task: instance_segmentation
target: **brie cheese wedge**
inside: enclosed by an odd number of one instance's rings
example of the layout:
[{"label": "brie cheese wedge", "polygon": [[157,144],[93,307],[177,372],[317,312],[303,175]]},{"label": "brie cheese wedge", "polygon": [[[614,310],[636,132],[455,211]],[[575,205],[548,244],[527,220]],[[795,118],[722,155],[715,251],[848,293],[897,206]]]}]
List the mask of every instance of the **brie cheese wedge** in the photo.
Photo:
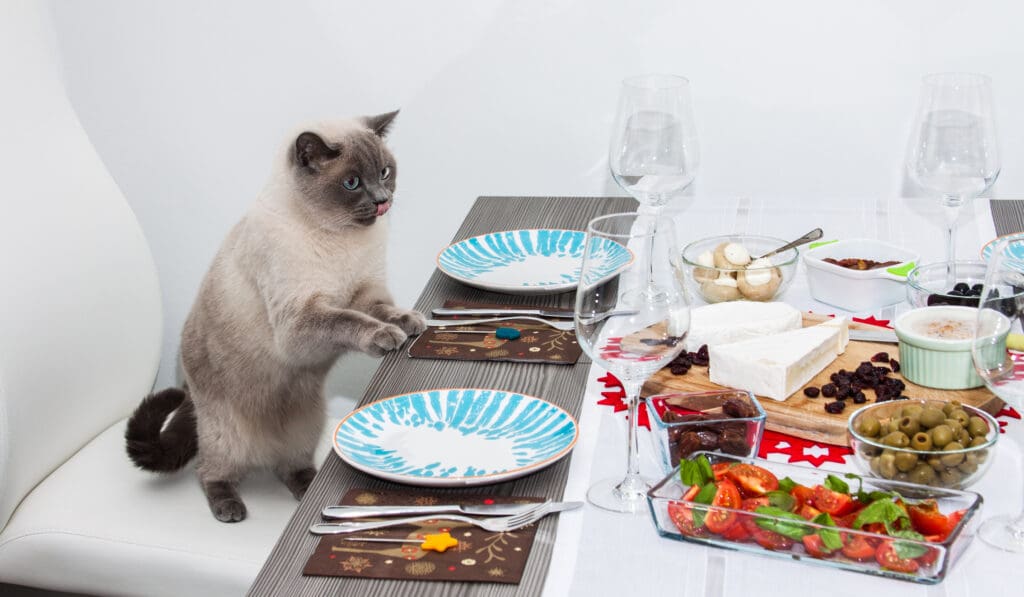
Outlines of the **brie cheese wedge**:
[{"label": "brie cheese wedge", "polygon": [[846,318],[836,318],[814,326],[792,330],[777,334],[709,348],[709,377],[712,382],[724,386],[751,391],[758,396],[784,401],[831,363],[844,352],[849,340],[848,323]]},{"label": "brie cheese wedge", "polygon": [[785,303],[779,302],[727,301],[699,307],[691,310],[690,330],[685,340],[686,351],[694,352],[705,343],[709,347],[770,335],[789,330],[799,329],[802,324],[802,315],[799,310]]}]

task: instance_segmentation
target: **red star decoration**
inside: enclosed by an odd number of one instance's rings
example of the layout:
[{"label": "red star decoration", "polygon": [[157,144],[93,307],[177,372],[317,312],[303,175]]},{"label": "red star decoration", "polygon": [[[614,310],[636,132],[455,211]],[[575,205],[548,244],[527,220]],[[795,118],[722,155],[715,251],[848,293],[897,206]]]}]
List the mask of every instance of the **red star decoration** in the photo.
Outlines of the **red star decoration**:
[{"label": "red star decoration", "polygon": [[[831,462],[841,464],[845,463],[844,457],[853,453],[849,447],[839,446],[802,439],[765,429],[758,453],[759,458],[766,458],[769,453],[788,455],[788,462],[806,462],[815,467],[819,467],[826,462]],[[805,453],[807,448],[815,448],[826,451],[823,455],[817,456]],[[786,447],[781,444],[788,444]]]},{"label": "red star decoration", "polygon": [[[614,412],[626,411],[628,407],[625,401],[625,391],[620,381],[612,373],[606,373],[606,375],[598,379],[607,388],[613,388],[608,391],[600,392],[603,397],[598,404],[612,407]],[[646,429],[650,429],[650,424],[645,403],[642,401],[638,404],[637,417],[638,425]]]}]

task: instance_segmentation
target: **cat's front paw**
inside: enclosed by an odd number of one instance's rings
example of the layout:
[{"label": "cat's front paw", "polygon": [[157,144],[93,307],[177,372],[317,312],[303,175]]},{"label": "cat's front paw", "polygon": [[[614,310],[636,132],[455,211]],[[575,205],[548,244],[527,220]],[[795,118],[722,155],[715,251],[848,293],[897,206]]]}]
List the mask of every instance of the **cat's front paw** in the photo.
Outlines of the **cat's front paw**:
[{"label": "cat's front paw", "polygon": [[408,336],[402,329],[395,325],[389,324],[383,324],[371,332],[368,342],[362,348],[363,351],[372,356],[379,357],[398,349],[404,343]]},{"label": "cat's front paw", "polygon": [[226,497],[210,502],[210,508],[216,519],[222,522],[238,522],[244,520],[247,515],[247,510],[245,505],[240,499],[232,497]]},{"label": "cat's front paw", "polygon": [[401,328],[406,334],[411,336],[423,333],[427,329],[426,319],[419,311],[410,310],[404,311],[390,318],[389,322],[394,324]]}]

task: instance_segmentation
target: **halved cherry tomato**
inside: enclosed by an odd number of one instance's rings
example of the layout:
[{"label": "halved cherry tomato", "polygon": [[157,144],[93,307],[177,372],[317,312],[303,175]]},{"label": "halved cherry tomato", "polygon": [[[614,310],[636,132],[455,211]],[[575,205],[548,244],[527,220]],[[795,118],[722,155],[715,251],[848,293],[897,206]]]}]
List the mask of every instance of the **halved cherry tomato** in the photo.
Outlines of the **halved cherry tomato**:
[{"label": "halved cherry tomato", "polygon": [[[744,542],[750,539],[751,535],[744,524],[743,525],[738,521],[720,535],[725,539],[736,542]],[[738,515],[742,517],[746,515]]]},{"label": "halved cherry tomato", "polygon": [[764,496],[759,497],[754,497],[743,499],[741,505],[741,509],[753,512],[759,507],[771,505],[768,497]]},{"label": "halved cherry tomato", "polygon": [[811,520],[822,513],[821,511],[816,508],[812,506],[807,504],[802,504],[797,511],[797,514],[808,520]]},{"label": "halved cherry tomato", "polygon": [[694,523],[692,508],[688,505],[678,502],[673,501],[668,503],[667,509],[669,516],[682,535],[697,537],[705,537],[709,535],[708,530],[702,526],[698,528]]},{"label": "halved cherry tomato", "polygon": [[752,518],[747,526],[747,529],[756,543],[765,548],[771,550],[789,550],[794,544],[794,540],[769,530],[761,528],[754,523]]},{"label": "halved cherry tomato", "polygon": [[933,500],[927,500],[918,504],[910,505],[907,509],[913,529],[925,536],[935,536],[934,541],[939,542],[944,540],[957,524],[948,517],[939,511],[937,503]]},{"label": "halved cherry tomato", "polygon": [[792,496],[796,499],[798,504],[812,504],[814,491],[810,488],[802,485],[796,485],[790,492]]},{"label": "halved cherry tomato", "polygon": [[682,497],[682,500],[687,501],[693,501],[699,493],[701,489],[701,485],[693,485],[686,491]]},{"label": "halved cherry tomato", "polygon": [[711,532],[722,534],[737,522],[738,518],[737,513],[721,509],[726,508],[738,509],[741,505],[741,499],[739,491],[735,484],[727,478],[717,482],[717,489],[711,505],[721,507],[709,509],[704,523]]},{"label": "halved cherry tomato", "polygon": [[805,549],[809,555],[815,558],[824,558],[829,557],[834,553],[825,547],[820,535],[816,534],[810,534],[805,536],[801,539]]},{"label": "halved cherry tomato", "polygon": [[896,572],[913,573],[919,569],[919,564],[916,560],[908,558],[901,558],[897,555],[894,545],[892,541],[884,541],[879,546],[875,554],[875,559],[882,567]]},{"label": "halved cherry tomato", "polygon": [[731,467],[725,472],[725,476],[733,481],[746,496],[760,496],[779,488],[779,481],[773,473],[761,467],[744,463],[740,463]]},{"label": "halved cherry tomato", "polygon": [[841,538],[843,545],[841,552],[848,558],[861,562],[869,561],[876,553],[875,547],[864,536],[842,533]]},{"label": "halved cherry tomato", "polygon": [[939,554],[939,550],[935,548],[928,548],[926,552],[922,555],[915,559],[920,563],[921,566],[931,566],[937,559]]},{"label": "halved cherry tomato", "polygon": [[856,505],[850,495],[833,491],[821,485],[818,485],[813,488],[813,505],[820,510],[834,516],[842,516],[854,510]]},{"label": "halved cherry tomato", "polygon": [[724,476],[725,472],[735,463],[729,462],[722,462],[714,464],[711,468],[716,481],[721,480]]}]

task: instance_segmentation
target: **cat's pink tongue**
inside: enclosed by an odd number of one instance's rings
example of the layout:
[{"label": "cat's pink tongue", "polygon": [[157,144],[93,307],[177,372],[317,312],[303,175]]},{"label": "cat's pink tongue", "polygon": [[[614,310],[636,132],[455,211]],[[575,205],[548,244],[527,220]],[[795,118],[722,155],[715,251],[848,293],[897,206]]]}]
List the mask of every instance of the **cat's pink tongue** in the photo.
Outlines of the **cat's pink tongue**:
[{"label": "cat's pink tongue", "polygon": [[376,205],[376,216],[378,217],[382,216],[389,211],[391,203],[390,201]]}]

